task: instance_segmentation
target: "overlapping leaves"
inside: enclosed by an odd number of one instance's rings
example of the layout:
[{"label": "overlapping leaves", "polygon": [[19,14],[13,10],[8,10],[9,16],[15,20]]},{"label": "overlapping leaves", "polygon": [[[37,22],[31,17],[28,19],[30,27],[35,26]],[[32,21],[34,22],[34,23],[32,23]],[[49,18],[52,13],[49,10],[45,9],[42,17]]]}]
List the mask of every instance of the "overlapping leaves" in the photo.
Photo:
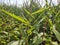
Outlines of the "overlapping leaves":
[{"label": "overlapping leaves", "polygon": [[[50,45],[51,42],[55,42],[53,40],[50,40],[50,39],[53,39],[52,36],[54,37],[54,40],[55,38],[58,38],[56,39],[57,42],[60,42],[60,33],[58,32],[59,29],[57,30],[58,27],[56,27],[56,24],[59,25],[59,22],[58,23],[56,23],[57,22],[58,15],[60,14],[60,11],[58,10],[58,12],[56,10],[57,10],[57,7],[53,8],[54,7],[40,8],[40,9],[31,13],[31,11],[24,8],[23,9],[25,13],[23,14],[25,17],[24,18],[20,16],[17,16],[17,15],[10,13],[10,12],[5,10],[5,9],[0,9],[2,13],[3,12],[3,14],[7,15],[8,16],[12,17],[12,18],[16,19],[16,20],[14,20],[15,21],[17,20],[22,23],[21,24],[18,24],[18,26],[17,27],[14,27],[14,29],[13,30],[10,29],[10,30],[8,29],[9,31],[8,31],[9,33],[7,33],[9,39],[10,38],[14,36],[16,38],[20,41],[14,42],[14,43],[17,43],[17,45],[19,45],[19,43],[22,45],[23,44],[23,45],[39,45],[39,44],[42,44],[44,41],[46,42],[49,43],[48,45]],[[20,38],[18,39],[18,36],[20,36]],[[12,45],[11,43],[8,44]],[[57,12],[54,12],[54,10]],[[28,16],[25,16],[25,15],[28,15]],[[45,23],[48,23],[45,25]],[[44,32],[44,30],[47,30]],[[58,20],[60,20],[59,18]],[[41,34],[41,32],[43,33]],[[18,34],[18,36],[16,36]],[[17,42],[19,42],[18,44]],[[50,15],[51,15],[51,18]],[[26,14],[24,15],[24,14]],[[53,17],[53,16],[55,16]],[[4,23],[4,24],[6,24]],[[28,25],[26,26],[26,25]],[[47,34],[45,35],[45,34]],[[55,34],[53,35],[53,34]],[[13,35],[11,36],[11,35]],[[47,40],[47,39],[49,39]],[[28,18],[29,17],[29,18]],[[31,18],[30,18],[31,17]],[[29,19],[29,20],[28,20]],[[31,20],[31,21],[30,21]],[[10,22],[11,23],[11,22]],[[10,25],[9,25],[10,26]],[[8,27],[8,26],[7,26]],[[5,31],[5,30],[4,30]],[[50,32],[49,32],[50,31]],[[10,34],[9,34],[10,33]],[[16,34],[17,33],[17,34]],[[52,34],[51,34],[52,33]],[[16,35],[15,35],[16,34]],[[54,35],[55,35],[55,36]],[[13,38],[12,38],[13,39]],[[43,38],[44,38],[44,39]],[[58,41],[57,41],[58,40]],[[13,42],[12,42],[13,43]],[[46,45],[47,45],[47,44]]]}]

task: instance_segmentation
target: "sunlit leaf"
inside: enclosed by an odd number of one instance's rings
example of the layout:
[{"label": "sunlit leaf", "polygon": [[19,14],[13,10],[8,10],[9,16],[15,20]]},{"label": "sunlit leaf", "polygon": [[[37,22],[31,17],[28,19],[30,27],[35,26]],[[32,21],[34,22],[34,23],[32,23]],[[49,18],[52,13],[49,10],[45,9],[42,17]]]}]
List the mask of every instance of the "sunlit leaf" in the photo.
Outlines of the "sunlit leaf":
[{"label": "sunlit leaf", "polygon": [[3,10],[1,11],[3,12],[16,19],[27,24],[28,26],[29,22],[24,20],[22,17],[18,16],[17,16],[14,14],[7,12],[9,11]]},{"label": "sunlit leaf", "polygon": [[60,42],[60,34],[56,29],[54,24],[53,26],[53,30],[52,30],[59,42]]},{"label": "sunlit leaf", "polygon": [[42,12],[47,9],[49,9],[49,7],[47,8],[42,8],[32,13],[32,15]]}]

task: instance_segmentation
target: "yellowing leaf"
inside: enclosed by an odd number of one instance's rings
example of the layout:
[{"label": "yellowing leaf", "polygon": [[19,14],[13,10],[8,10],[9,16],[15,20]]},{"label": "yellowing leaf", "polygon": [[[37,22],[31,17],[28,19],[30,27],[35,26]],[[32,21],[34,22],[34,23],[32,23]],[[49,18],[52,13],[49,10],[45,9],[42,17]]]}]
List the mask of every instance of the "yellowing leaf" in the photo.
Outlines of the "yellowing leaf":
[{"label": "yellowing leaf", "polygon": [[16,19],[28,25],[29,23],[29,22],[24,20],[23,18],[19,16],[19,17],[14,14],[7,12],[9,11],[3,10],[1,11],[3,12]]}]

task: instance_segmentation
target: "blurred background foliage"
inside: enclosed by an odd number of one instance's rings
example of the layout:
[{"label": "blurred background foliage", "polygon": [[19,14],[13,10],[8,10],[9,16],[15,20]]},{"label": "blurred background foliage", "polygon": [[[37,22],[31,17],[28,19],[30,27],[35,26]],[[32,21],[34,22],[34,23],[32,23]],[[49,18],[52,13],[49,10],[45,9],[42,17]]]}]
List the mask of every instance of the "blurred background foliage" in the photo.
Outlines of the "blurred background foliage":
[{"label": "blurred background foliage", "polygon": [[30,1],[31,4],[29,5],[26,3],[24,3],[22,7],[17,7],[15,4],[14,6],[12,5],[9,6],[5,4],[1,5],[0,6],[0,45],[60,45],[60,4],[59,4],[56,6],[51,2],[48,4],[47,0],[46,1],[46,2],[45,6],[42,7],[39,3],[35,3],[35,1],[33,0]]}]

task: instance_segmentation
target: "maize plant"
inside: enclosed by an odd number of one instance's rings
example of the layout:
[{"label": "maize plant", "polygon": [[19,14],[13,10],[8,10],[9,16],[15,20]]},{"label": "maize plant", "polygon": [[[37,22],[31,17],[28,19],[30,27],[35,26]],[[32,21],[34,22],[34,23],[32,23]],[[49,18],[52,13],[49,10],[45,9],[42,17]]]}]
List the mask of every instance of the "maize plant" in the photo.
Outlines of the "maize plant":
[{"label": "maize plant", "polygon": [[60,5],[59,3],[56,7],[53,3],[52,5],[54,6],[51,6],[51,2],[49,5],[47,1],[47,0],[46,1],[46,5],[42,7],[41,4],[39,7],[39,4],[34,2],[35,1],[31,0],[31,4],[29,5],[25,5],[24,7],[24,5],[21,7],[19,7],[11,5],[10,6],[3,4],[4,5],[0,5],[0,45],[60,45]]}]

